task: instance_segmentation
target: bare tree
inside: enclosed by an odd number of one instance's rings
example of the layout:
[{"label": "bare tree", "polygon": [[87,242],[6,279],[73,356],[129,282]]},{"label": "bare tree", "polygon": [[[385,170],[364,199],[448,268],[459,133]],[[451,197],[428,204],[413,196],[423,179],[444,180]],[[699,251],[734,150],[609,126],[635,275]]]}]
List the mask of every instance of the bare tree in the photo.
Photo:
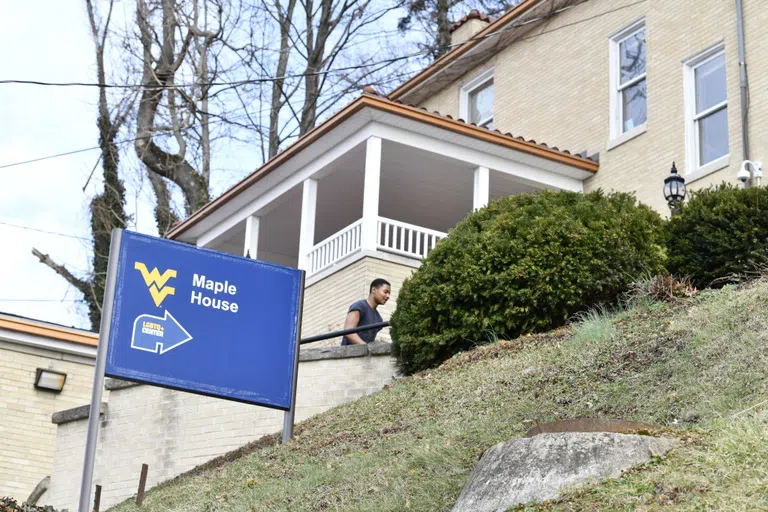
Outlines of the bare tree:
[{"label": "bare tree", "polygon": [[[273,76],[269,90],[259,89],[258,101],[270,106],[266,126],[253,127],[260,133],[268,133],[266,158],[274,156],[286,142],[311,130],[318,120],[352,96],[358,94],[365,84],[387,88],[393,83],[401,81],[408,73],[406,63],[381,57],[406,48],[392,48],[396,30],[387,30],[383,21],[389,13],[400,7],[402,0],[287,0],[261,0],[260,11],[252,13],[251,40],[240,52],[243,59],[245,73],[249,76]],[[280,43],[276,54],[264,45],[263,34],[273,34]],[[272,25],[263,23],[264,18],[271,21]]]},{"label": "bare tree", "polygon": [[111,232],[113,228],[125,228],[129,219],[125,212],[125,188],[119,176],[119,149],[116,143],[116,139],[130,112],[136,95],[131,93],[123,96],[111,106],[107,95],[105,61],[105,51],[114,4],[114,0],[109,1],[108,9],[105,20],[100,18],[91,0],[85,0],[91,33],[94,44],[98,83],[102,86],[99,90],[97,123],[99,134],[100,159],[104,183],[104,191],[93,198],[90,204],[91,230],[93,242],[92,270],[89,276],[77,277],[62,264],[57,263],[54,259],[33,247],[32,252],[41,262],[53,270],[82,293],[89,309],[89,318],[92,330],[98,329],[100,322],[109,252]]},{"label": "bare tree", "polygon": [[[401,79],[403,68],[378,62],[383,38],[380,22],[402,0],[261,0],[251,5],[232,0],[195,0],[179,5],[176,0],[137,0],[136,32],[137,60],[141,62],[142,90],[136,120],[136,153],[146,168],[157,201],[155,219],[162,236],[179,217],[191,214],[211,199],[210,185],[215,137],[221,137],[223,142],[256,139],[262,148],[262,160],[272,157],[290,140],[309,131],[317,121],[352,93],[358,94],[363,85],[387,83]],[[171,201],[177,186],[184,199],[183,212],[175,212]]]},{"label": "bare tree", "polygon": [[[145,0],[137,0],[137,21],[142,49],[142,91],[137,114],[137,135],[135,146],[138,157],[147,166],[158,203],[156,217],[159,229],[173,218],[170,203],[160,204],[170,198],[165,183],[151,174],[170,180],[180,187],[185,197],[187,214],[209,201],[209,177],[194,167],[186,158],[187,145],[183,132],[186,122],[179,114],[176,103],[178,90],[174,88],[176,73],[182,65],[195,35],[192,27],[188,27],[180,45],[176,44],[177,31],[182,27],[177,16],[175,0],[165,0],[152,4]],[[153,138],[164,128],[172,132],[179,149],[174,152],[160,146]],[[159,104],[165,95],[167,99],[170,127],[157,126]],[[160,32],[156,31],[152,19],[159,15]],[[157,55],[152,52],[159,47]]]}]

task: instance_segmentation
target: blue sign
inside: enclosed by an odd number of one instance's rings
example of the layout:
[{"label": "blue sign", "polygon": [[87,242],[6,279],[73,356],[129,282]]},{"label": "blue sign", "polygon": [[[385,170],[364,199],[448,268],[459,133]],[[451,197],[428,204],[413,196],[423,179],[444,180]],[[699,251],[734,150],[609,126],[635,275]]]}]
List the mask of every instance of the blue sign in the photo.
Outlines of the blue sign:
[{"label": "blue sign", "polygon": [[290,409],[293,390],[299,326],[302,274],[299,270],[130,232],[122,231],[105,373],[109,376],[286,410]]}]

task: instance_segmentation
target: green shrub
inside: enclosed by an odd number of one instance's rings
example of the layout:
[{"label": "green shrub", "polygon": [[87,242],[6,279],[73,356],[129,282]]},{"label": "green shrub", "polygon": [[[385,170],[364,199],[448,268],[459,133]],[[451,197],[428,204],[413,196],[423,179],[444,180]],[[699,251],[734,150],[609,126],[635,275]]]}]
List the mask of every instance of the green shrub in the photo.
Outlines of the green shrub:
[{"label": "green shrub", "polygon": [[419,270],[403,284],[392,320],[393,349],[404,372],[410,373],[434,366],[455,354],[487,340],[489,331],[501,337],[513,338],[523,333],[547,330],[564,323],[574,314],[598,303],[614,301],[639,275],[663,269],[662,218],[649,207],[638,204],[632,195],[620,193],[606,194],[598,191],[586,195],[572,192],[547,192],[515,195],[496,202],[468,216],[432,251]]},{"label": "green shrub", "polygon": [[668,269],[675,275],[687,277],[699,288],[735,280],[738,276],[754,272],[768,264],[768,188],[743,188],[726,184],[693,193],[678,215],[671,218],[666,231],[666,241],[668,258]]},{"label": "green shrub", "polygon": [[[7,497],[2,497],[0,500],[0,512],[57,512],[52,506],[38,506],[23,504],[25,505],[19,505],[13,498]],[[65,509],[61,512],[67,512]]]}]

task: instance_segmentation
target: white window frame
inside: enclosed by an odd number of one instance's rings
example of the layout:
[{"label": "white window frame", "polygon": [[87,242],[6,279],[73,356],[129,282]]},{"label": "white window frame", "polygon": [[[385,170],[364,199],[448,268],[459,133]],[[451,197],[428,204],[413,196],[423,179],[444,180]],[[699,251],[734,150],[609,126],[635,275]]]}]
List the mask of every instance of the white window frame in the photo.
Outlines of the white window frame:
[{"label": "white window frame", "polygon": [[[609,41],[609,56],[610,62],[609,66],[610,110],[610,138],[608,149],[615,147],[645,132],[647,128],[647,100],[646,104],[646,122],[627,131],[623,132],[623,111],[622,90],[646,79],[647,71],[620,85],[620,44],[627,39],[646,29],[646,43],[647,41],[647,32],[645,18],[641,18],[610,36]],[[646,64],[647,60],[647,42],[646,44]]]},{"label": "white window frame", "polygon": [[729,136],[729,152],[722,156],[703,165],[700,164],[699,137],[699,120],[724,108],[728,108],[727,85],[727,59],[726,63],[726,99],[722,102],[713,106],[701,113],[696,114],[696,89],[695,72],[696,68],[712,59],[725,54],[725,43],[721,41],[695,56],[683,61],[684,108],[685,112],[686,179],[690,181],[700,178],[725,167],[729,164],[730,152],[730,132]]},{"label": "white window frame", "polygon": [[[462,85],[460,92],[460,112],[459,117],[464,120],[468,124],[472,122],[469,118],[469,98],[471,93],[484,86],[490,81],[494,79],[493,67],[483,72],[474,78]],[[495,82],[494,85],[494,107],[491,116],[476,122],[477,126],[483,126],[494,120],[495,108]]]}]

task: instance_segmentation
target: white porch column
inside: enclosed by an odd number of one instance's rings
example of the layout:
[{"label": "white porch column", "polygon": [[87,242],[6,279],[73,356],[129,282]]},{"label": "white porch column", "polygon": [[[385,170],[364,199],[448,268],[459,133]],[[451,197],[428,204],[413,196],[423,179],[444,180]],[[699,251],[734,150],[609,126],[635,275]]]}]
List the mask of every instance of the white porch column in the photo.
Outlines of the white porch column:
[{"label": "white porch column", "polygon": [[312,178],[307,178],[303,183],[300,232],[299,255],[299,260],[298,265],[301,270],[309,271],[309,253],[314,244],[316,213],[317,191],[317,180]]},{"label": "white porch column", "polygon": [[366,152],[363,199],[363,211],[361,231],[361,246],[363,250],[376,250],[378,242],[378,225],[382,144],[381,138],[372,136],[366,140]]},{"label": "white porch column", "polygon": [[243,255],[257,260],[258,253],[259,225],[260,221],[259,217],[251,215],[246,219],[246,223]]},{"label": "white porch column", "polygon": [[489,201],[489,169],[486,167],[480,166],[475,169],[474,175],[473,211],[487,206]]}]

